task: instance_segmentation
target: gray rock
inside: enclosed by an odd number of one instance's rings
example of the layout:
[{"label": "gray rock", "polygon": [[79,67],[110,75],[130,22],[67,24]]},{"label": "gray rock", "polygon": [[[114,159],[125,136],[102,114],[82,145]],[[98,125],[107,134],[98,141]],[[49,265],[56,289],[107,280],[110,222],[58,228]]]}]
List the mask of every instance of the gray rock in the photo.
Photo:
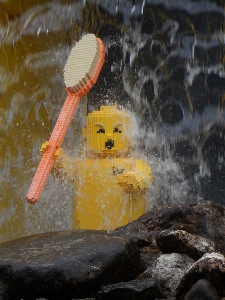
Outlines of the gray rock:
[{"label": "gray rock", "polygon": [[140,242],[145,240],[147,246],[147,240],[150,246],[152,238],[156,237],[161,230],[183,230],[189,233],[198,235],[204,237],[213,241],[217,250],[225,255],[225,207],[219,204],[208,201],[202,201],[195,204],[181,206],[177,206],[154,209],[141,217],[138,220],[116,230],[115,232],[119,232],[121,236],[134,236],[138,234],[142,236],[141,240],[137,240]]},{"label": "gray rock", "polygon": [[201,279],[196,282],[196,283],[185,296],[184,300],[197,300],[201,299],[208,300],[221,300],[221,298],[214,287],[209,281],[204,279]]},{"label": "gray rock", "polygon": [[170,254],[166,254],[162,255],[154,262],[152,266],[148,268],[145,272],[138,277],[138,279],[146,278],[151,277],[156,278],[159,283],[162,289],[163,294],[167,297],[171,297],[175,296],[177,287],[183,275],[187,270],[189,268],[193,265],[194,261],[193,259],[183,254],[174,253]]},{"label": "gray rock", "polygon": [[[141,244],[144,239],[146,242],[143,246],[149,245],[152,241],[152,236],[155,232],[168,229],[177,230],[184,230],[191,233],[196,233],[196,213],[194,210],[194,205],[186,205],[184,206],[177,206],[154,209],[148,212],[142,216],[137,220],[130,223],[122,227],[116,229],[113,233],[115,235],[132,237]],[[141,240],[137,239],[141,236]],[[205,201],[202,205],[205,205]]]},{"label": "gray rock", "polygon": [[216,253],[209,253],[211,254],[206,254],[189,268],[183,276],[177,288],[177,292],[176,296],[177,300],[183,300],[185,296],[192,287],[198,280],[202,279],[206,279],[210,281],[217,291],[220,297],[225,296],[225,288],[224,284],[225,280],[225,259],[223,255]]},{"label": "gray rock", "polygon": [[155,239],[153,239],[152,245],[144,247],[140,249],[141,251],[141,259],[143,263],[144,267],[144,271],[145,270],[151,266],[156,260],[157,258],[163,254],[164,253],[160,250],[158,245]]},{"label": "gray rock", "polygon": [[122,281],[126,281],[134,279],[140,272],[140,252],[134,241],[124,238],[112,236],[103,232],[83,230],[75,231],[70,231],[52,232],[19,239],[9,242],[0,245],[0,280],[9,287],[9,299],[29,299],[46,298],[50,300],[92,297],[97,293],[101,286]]},{"label": "gray rock", "polygon": [[183,254],[186,254],[196,260],[203,256],[204,254],[214,252],[216,251],[215,243],[212,241],[203,237],[197,235],[191,234],[183,230],[164,230],[166,231],[161,231],[156,238],[158,244],[164,253],[168,253],[175,252]]},{"label": "gray rock", "polygon": [[0,282],[0,300],[8,300],[8,288],[4,283]]},{"label": "gray rock", "polygon": [[140,222],[137,220],[133,222],[132,222],[127,225],[120,227],[116,229],[112,232],[113,235],[131,238],[135,240],[135,242],[140,246],[138,247],[143,247],[151,245],[152,241],[152,235],[150,231]]},{"label": "gray rock", "polygon": [[162,294],[158,285],[155,279],[153,278],[146,278],[144,279],[139,280],[135,280],[128,282],[124,282],[116,284],[105,286],[103,286],[101,291],[97,295],[96,300],[114,300],[112,299],[119,300],[144,300],[155,299],[162,296]]}]

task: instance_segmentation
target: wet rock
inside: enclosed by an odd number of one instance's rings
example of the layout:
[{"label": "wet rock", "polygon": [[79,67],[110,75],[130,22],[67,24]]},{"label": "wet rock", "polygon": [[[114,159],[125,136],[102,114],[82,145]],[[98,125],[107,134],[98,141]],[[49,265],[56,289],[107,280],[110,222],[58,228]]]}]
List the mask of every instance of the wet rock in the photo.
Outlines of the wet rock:
[{"label": "wet rock", "polygon": [[148,231],[144,225],[140,222],[138,220],[122,227],[118,228],[111,233],[114,235],[124,237],[132,238],[137,244],[140,248],[141,252],[141,258],[142,262],[143,270],[146,270],[152,262],[156,260],[156,258],[162,254],[163,254],[156,241],[156,239],[152,237],[152,233]]},{"label": "wet rock", "polygon": [[134,279],[140,272],[140,252],[134,241],[125,238],[112,236],[103,232],[83,230],[75,231],[66,231],[47,233],[19,239],[9,242],[0,245],[0,280],[9,287],[9,299],[28,299],[30,300],[45,297],[50,300],[92,297],[97,293],[101,286],[122,281],[126,281]]},{"label": "wet rock", "polygon": [[152,243],[152,236],[151,234],[144,224],[138,220],[121,227],[120,227],[116,229],[112,232],[113,235],[131,238],[141,247],[148,246]]},{"label": "wet rock", "polygon": [[151,210],[145,214],[136,221],[132,222],[125,226],[120,228],[115,231],[123,231],[124,234],[128,234],[131,232],[145,232],[152,235],[155,231],[167,230],[166,229],[184,230],[191,233],[196,233],[196,214],[194,210],[194,205],[189,206],[180,206],[168,207],[156,209]]},{"label": "wet rock", "polygon": [[169,229],[178,230],[184,230],[191,233],[196,233],[196,213],[194,209],[194,205],[187,205],[183,206],[177,206],[154,209],[144,215],[137,220],[145,226],[147,230],[152,231],[156,231]]},{"label": "wet rock", "polygon": [[156,260],[159,256],[163,254],[163,253],[159,248],[157,243],[155,239],[153,239],[152,245],[144,247],[140,249],[141,253],[141,259],[145,270]]},{"label": "wet rock", "polygon": [[124,282],[116,284],[105,286],[103,286],[101,292],[99,292],[96,298],[96,300],[110,300],[114,299],[121,300],[144,300],[155,299],[162,296],[162,294],[159,286],[157,282],[154,278],[147,278],[139,280],[135,280],[128,282]]},{"label": "wet rock", "polygon": [[0,282],[0,300],[8,300],[8,288],[4,283]]},{"label": "wet rock", "polygon": [[221,299],[213,285],[207,280],[205,279],[201,279],[196,282],[196,283],[185,296],[184,300],[197,300],[201,299],[208,300],[221,300]]},{"label": "wet rock", "polygon": [[164,253],[168,253],[175,252],[183,254],[186,254],[196,260],[200,258],[202,256],[207,253],[214,252],[216,251],[215,244],[210,240],[197,235],[194,235],[182,230],[166,230],[161,232],[160,232],[158,236],[156,238],[158,244]]},{"label": "wet rock", "polygon": [[[213,241],[218,252],[225,253],[225,207],[219,204],[208,201],[202,201],[195,204],[154,209],[144,215],[137,220],[123,227],[116,232],[124,233],[124,236],[140,232],[151,237],[157,237],[162,230],[183,230],[189,233],[198,235]],[[151,238],[149,238],[150,243]]]},{"label": "wet rock", "polygon": [[169,297],[175,296],[177,287],[182,277],[187,270],[189,268],[193,265],[194,261],[193,259],[184,254],[173,253],[171,254],[165,254],[158,257],[156,261],[142,274],[137,278],[139,279],[152,277],[156,279],[159,283],[162,289],[164,296]]},{"label": "wet rock", "polygon": [[209,253],[211,254],[206,254],[200,259],[191,266],[183,276],[178,286],[177,290],[177,294],[176,296],[177,300],[183,300],[187,293],[198,280],[202,279],[206,279],[210,281],[217,291],[220,296],[221,297],[225,295],[225,289],[224,285],[225,279],[225,259],[223,255],[216,253]]}]

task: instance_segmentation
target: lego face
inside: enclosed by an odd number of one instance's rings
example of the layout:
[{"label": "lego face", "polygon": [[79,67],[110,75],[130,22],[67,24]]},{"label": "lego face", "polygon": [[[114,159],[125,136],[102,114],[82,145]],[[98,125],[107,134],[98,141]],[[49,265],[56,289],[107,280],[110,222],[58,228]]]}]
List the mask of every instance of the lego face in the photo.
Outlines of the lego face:
[{"label": "lego face", "polygon": [[87,142],[89,150],[96,153],[114,154],[118,152],[129,152],[129,139],[128,137],[130,121],[129,116],[127,112],[123,110],[119,110],[114,106],[102,106],[99,111],[95,111],[89,114],[87,118]]}]

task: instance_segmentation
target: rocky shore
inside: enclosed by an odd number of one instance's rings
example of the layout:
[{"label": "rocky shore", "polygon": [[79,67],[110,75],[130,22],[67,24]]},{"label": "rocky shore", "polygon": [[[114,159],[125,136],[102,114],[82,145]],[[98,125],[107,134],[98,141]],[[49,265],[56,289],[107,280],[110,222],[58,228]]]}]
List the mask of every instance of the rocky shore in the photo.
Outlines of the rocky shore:
[{"label": "rocky shore", "polygon": [[75,299],[120,300],[154,300],[158,299],[183,300],[221,300],[225,297],[225,207],[209,201],[204,201],[190,205],[169,207],[156,209],[147,213],[137,220],[112,232],[85,230],[76,231],[72,230],[46,233],[14,240],[0,245],[0,300],[35,299],[61,299],[70,300]]}]

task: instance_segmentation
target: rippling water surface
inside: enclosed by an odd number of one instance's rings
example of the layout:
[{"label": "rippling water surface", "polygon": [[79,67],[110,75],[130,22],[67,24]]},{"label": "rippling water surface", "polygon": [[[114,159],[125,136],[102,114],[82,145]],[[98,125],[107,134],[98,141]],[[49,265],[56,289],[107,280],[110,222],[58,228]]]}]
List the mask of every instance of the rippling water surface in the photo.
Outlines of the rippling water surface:
[{"label": "rippling water surface", "polygon": [[72,186],[65,184],[61,186],[50,177],[40,202],[33,207],[24,200],[39,161],[39,148],[49,137],[66,96],[64,89],[62,72],[71,48],[83,33],[91,32],[103,39],[106,47],[106,62],[96,85],[82,102],[72,123],[63,146],[74,155],[78,155],[86,107],[90,110],[103,104],[116,102],[131,109],[134,113],[137,126],[133,130],[133,140],[138,135],[140,143],[137,150],[147,157],[153,168],[154,180],[149,199],[149,207],[174,203],[186,203],[208,198],[224,204],[224,179],[225,173],[224,156],[225,138],[224,115],[225,88],[224,51],[224,5],[222,1],[158,0],[118,1],[114,0],[84,1],[56,1],[33,0],[21,1],[0,1],[0,74],[1,78],[0,93],[0,173],[0,202],[0,242],[29,234],[71,228],[71,200],[74,194]]}]

